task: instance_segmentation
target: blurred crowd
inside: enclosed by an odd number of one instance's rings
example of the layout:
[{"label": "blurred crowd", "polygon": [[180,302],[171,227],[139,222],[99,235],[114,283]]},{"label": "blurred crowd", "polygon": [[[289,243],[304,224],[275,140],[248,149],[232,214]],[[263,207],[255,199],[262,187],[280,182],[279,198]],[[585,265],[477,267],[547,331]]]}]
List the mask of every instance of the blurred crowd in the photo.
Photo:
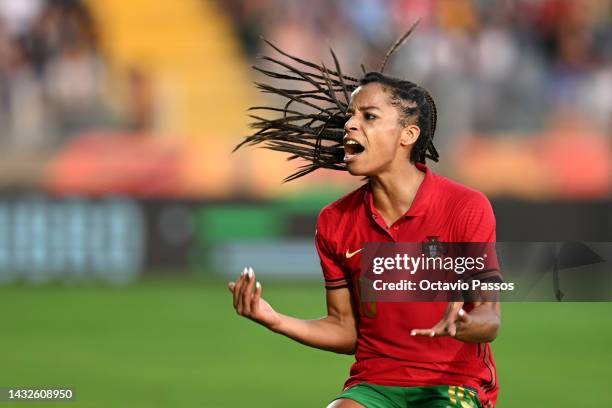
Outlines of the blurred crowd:
[{"label": "blurred crowd", "polygon": [[105,67],[98,49],[96,27],[86,4],[79,0],[0,0],[0,147],[4,150],[48,150],[62,144],[66,139],[85,127],[91,127],[105,120],[104,98],[102,85]]},{"label": "blurred crowd", "polygon": [[328,47],[332,47],[348,72],[359,76],[362,62],[368,70],[377,70],[388,47],[420,17],[421,23],[406,45],[394,57],[386,72],[420,83],[431,91],[439,106],[441,121],[437,136],[442,151],[452,148],[461,134],[516,134],[519,138],[552,127],[559,117],[570,117],[602,134],[612,136],[612,0],[343,0],[331,2],[324,0],[301,1],[295,0],[233,0],[222,2],[236,26],[246,52],[252,57],[259,53],[272,53],[272,49],[262,49],[261,35],[296,55],[317,61],[330,61]]},{"label": "blurred crowd", "polygon": [[[199,195],[213,194],[211,173],[200,166],[227,166],[226,177],[233,173],[225,159],[236,139],[215,138],[224,132],[226,119],[202,109],[200,122],[200,99],[216,100],[217,88],[207,82],[209,77],[196,62],[215,65],[232,72],[244,72],[245,56],[253,62],[257,54],[275,54],[259,39],[261,35],[293,54],[318,62],[332,63],[328,48],[333,46],[346,74],[361,76],[361,63],[369,70],[378,70],[387,49],[419,18],[421,22],[414,34],[392,58],[385,72],[417,82],[429,89],[438,105],[439,119],[435,142],[442,159],[438,169],[486,192],[527,197],[600,197],[612,195],[612,0],[227,0],[215,2],[215,12],[207,12],[192,20],[191,31],[185,29],[183,13],[170,14],[169,10],[193,13],[191,5],[169,0],[151,0],[146,7],[128,2],[112,2],[115,7],[98,7],[110,3],[81,0],[0,0],[0,187],[30,185],[39,188],[50,180],[47,161],[64,170],[55,179],[69,180],[75,191],[89,191],[94,176],[103,180],[104,191],[117,191],[116,181],[125,182],[128,167],[134,176],[129,185],[147,189],[161,180],[160,173],[172,179],[170,191],[198,191]],[[166,156],[184,140],[172,136],[146,141],[132,136],[166,133],[175,135],[203,122],[207,131],[193,135],[201,149],[187,147],[190,156]],[[236,33],[244,52],[206,55],[207,47],[181,47],[192,42],[225,49],[236,43],[226,28]],[[128,27],[173,27],[174,38],[165,31],[154,41],[149,30],[122,30],[116,16],[124,16]],[[278,186],[277,170],[256,172],[262,184]],[[227,43],[218,44],[193,27],[208,27],[216,35],[227,36]],[[134,154],[155,164],[145,170],[130,166]],[[105,165],[93,166],[87,177],[81,164],[106,159]],[[81,143],[98,130],[105,134],[90,144]],[[70,146],[87,150],[87,158],[70,150]],[[245,77],[235,87],[253,87]],[[235,105],[223,111],[244,115]],[[242,184],[259,184],[241,175]],[[173,163],[177,175],[167,170],[169,161]],[[197,90],[194,98],[184,87]],[[132,56],[120,65],[121,55]],[[80,184],[71,182],[78,175]],[[114,135],[115,146],[108,141]]]}]

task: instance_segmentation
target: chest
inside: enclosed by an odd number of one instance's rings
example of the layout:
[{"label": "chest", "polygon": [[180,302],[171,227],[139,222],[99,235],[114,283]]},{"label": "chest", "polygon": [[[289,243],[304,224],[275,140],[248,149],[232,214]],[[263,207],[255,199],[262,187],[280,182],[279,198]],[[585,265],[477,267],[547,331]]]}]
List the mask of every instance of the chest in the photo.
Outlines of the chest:
[{"label": "chest", "polygon": [[445,242],[452,242],[456,238],[455,229],[451,220],[443,214],[430,214],[416,217],[403,217],[396,221],[393,225],[389,226],[378,215],[371,215],[367,222],[349,222],[345,225],[338,225],[346,231],[343,235],[344,239],[336,244],[337,258],[353,278],[359,274],[362,248],[365,243],[403,242],[418,243],[434,241]]}]

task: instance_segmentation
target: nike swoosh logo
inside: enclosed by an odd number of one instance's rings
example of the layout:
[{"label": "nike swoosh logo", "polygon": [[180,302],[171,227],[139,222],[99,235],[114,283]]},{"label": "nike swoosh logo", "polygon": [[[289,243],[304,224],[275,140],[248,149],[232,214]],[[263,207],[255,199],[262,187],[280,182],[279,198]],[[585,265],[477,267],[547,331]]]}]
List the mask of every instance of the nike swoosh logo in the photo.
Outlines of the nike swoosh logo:
[{"label": "nike swoosh logo", "polygon": [[345,255],[348,260],[358,253],[362,251],[362,249],[359,249],[353,252],[349,252],[348,248]]}]

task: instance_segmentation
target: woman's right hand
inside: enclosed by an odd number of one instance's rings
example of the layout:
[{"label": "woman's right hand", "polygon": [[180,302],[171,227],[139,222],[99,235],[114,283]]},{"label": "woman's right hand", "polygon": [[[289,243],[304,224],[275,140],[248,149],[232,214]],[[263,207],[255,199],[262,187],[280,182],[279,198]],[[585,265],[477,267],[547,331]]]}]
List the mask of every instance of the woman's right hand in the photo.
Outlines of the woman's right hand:
[{"label": "woman's right hand", "polygon": [[268,302],[261,298],[262,290],[261,283],[256,281],[254,272],[251,267],[245,268],[236,282],[229,282],[228,287],[233,296],[233,304],[237,313],[267,327],[273,331],[277,331],[281,320],[280,315],[272,308]]}]

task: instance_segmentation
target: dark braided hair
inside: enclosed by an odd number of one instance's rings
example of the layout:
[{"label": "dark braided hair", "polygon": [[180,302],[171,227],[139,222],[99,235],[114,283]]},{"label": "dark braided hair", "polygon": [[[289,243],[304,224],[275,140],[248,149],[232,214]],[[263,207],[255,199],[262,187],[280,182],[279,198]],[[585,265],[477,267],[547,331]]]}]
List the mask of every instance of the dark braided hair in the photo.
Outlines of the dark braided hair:
[{"label": "dark braided hair", "polygon": [[321,168],[336,170],[348,170],[343,160],[344,154],[343,142],[344,126],[348,118],[346,114],[350,100],[350,93],[360,86],[375,82],[380,83],[391,91],[392,104],[402,110],[402,125],[415,120],[422,132],[411,152],[411,161],[424,163],[427,157],[437,162],[438,154],[432,142],[435,131],[437,117],[435,104],[430,94],[424,89],[410,82],[389,77],[382,74],[390,57],[405,41],[419,23],[418,20],[387,52],[378,72],[366,73],[365,67],[361,66],[364,77],[359,79],[343,74],[335,53],[330,49],[334,65],[333,69],[288,54],[268,41],[263,40],[279,53],[297,63],[297,67],[270,56],[259,57],[281,69],[277,71],[254,66],[253,68],[266,76],[283,81],[306,84],[311,89],[281,88],[259,82],[254,83],[260,91],[280,96],[286,100],[284,107],[268,106],[253,106],[248,111],[280,112],[283,116],[271,119],[255,114],[248,115],[255,120],[249,125],[256,131],[235,147],[234,151],[244,146],[260,145],[264,148],[291,154],[287,160],[303,159],[309,163],[298,168],[296,172],[285,178],[284,182],[296,179]]}]

